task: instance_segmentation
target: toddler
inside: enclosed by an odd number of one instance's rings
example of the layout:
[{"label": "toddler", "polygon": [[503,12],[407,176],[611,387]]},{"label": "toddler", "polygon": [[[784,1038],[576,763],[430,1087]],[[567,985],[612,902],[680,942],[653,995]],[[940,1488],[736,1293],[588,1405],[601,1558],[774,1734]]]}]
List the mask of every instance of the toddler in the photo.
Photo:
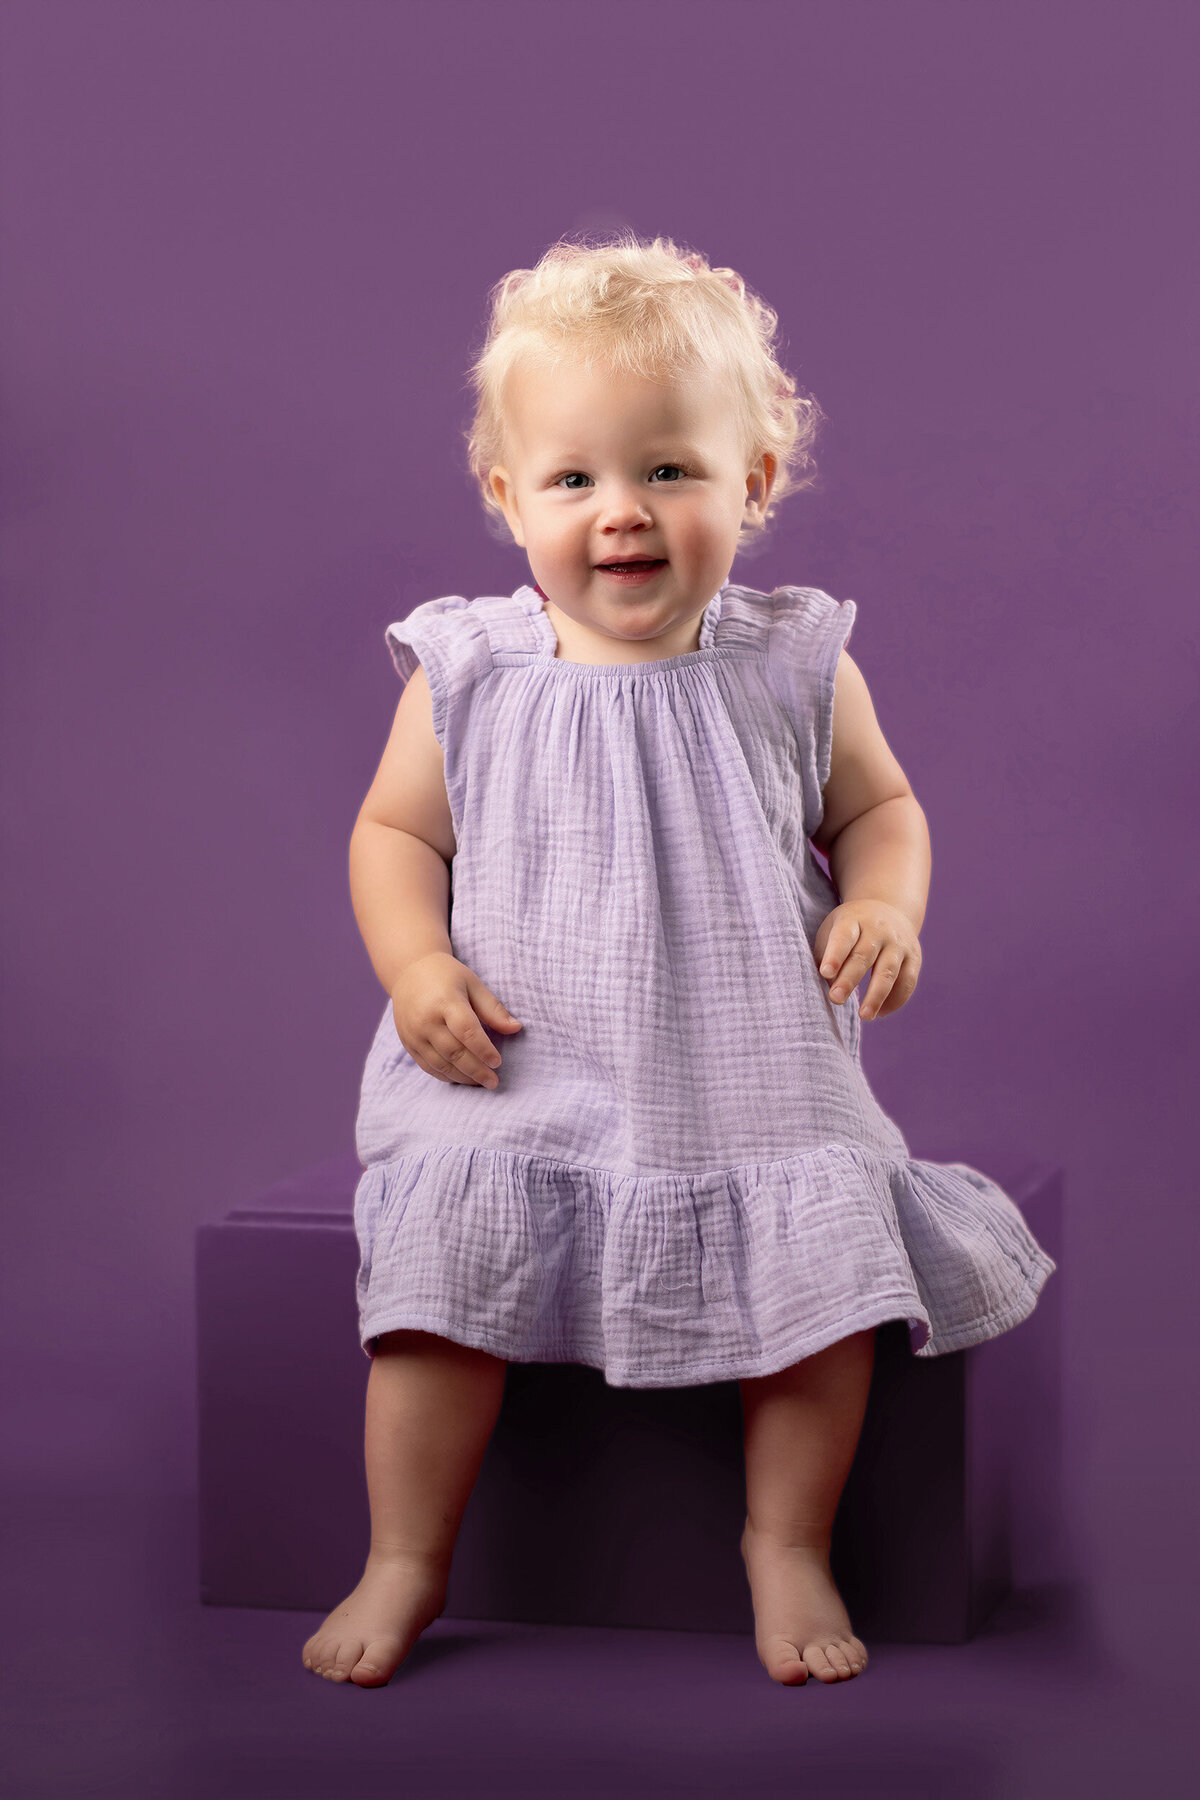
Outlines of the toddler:
[{"label": "toddler", "polygon": [[532,270],[512,270],[493,289],[490,328],[472,372],[477,400],[468,458],[495,531],[523,549],[533,579],[511,594],[429,599],[385,633],[403,688],[386,748],[351,835],[353,911],[388,1001],[366,1060],[357,1125],[360,1340],[370,1365],[365,1448],[372,1535],[362,1580],[303,1646],[304,1666],[330,1679],[384,1685],[444,1604],[454,1542],[501,1403],[508,1361],[581,1361],[622,1387],[739,1381],[744,1424],[746,1519],[740,1543],[754,1608],[758,1659],[779,1684],[851,1680],[868,1662],[829,1570],[832,1524],[864,1418],[878,1324],[906,1320],[914,1354],[932,1357],[995,1337],[1027,1317],[1054,1266],[1002,1189],[967,1165],[914,1161],[860,1067],[860,1021],[895,1015],[915,991],[931,862],[925,815],[879,727],[862,674],[845,650],[856,606],[804,585],[761,590],[729,579],[734,558],[762,533],[783,495],[805,488],[819,410],[775,360],[776,316],[733,271],[628,232],[603,243],[558,242]]}]

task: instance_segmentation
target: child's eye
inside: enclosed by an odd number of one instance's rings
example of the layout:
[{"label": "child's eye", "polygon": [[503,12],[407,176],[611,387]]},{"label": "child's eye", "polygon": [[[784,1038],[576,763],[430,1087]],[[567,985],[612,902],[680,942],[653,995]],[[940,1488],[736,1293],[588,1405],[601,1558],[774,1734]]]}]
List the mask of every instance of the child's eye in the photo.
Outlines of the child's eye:
[{"label": "child's eye", "polygon": [[[556,480],[555,485],[561,485],[565,482],[574,480],[577,476],[586,482],[589,478],[580,471],[571,471]],[[657,468],[652,472],[656,474],[665,469],[674,470],[678,475],[686,477],[689,472],[680,465],[670,464],[657,465]],[[579,489],[573,488],[567,491],[580,491]]]}]

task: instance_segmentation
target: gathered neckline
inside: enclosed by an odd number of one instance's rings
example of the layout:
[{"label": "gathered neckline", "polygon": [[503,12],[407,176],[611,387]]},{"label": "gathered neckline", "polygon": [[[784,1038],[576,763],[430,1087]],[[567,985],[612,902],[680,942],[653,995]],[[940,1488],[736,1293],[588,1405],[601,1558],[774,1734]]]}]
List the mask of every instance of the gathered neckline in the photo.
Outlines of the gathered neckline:
[{"label": "gathered neckline", "polygon": [[586,676],[608,677],[631,675],[642,676],[649,672],[674,670],[702,663],[710,658],[713,652],[722,596],[729,585],[727,580],[708,603],[701,617],[700,644],[697,650],[672,657],[651,659],[630,663],[583,663],[559,656],[557,635],[545,609],[543,597],[538,589],[530,584],[521,585],[514,597],[523,600],[543,640],[544,652],[537,665],[582,672]]}]

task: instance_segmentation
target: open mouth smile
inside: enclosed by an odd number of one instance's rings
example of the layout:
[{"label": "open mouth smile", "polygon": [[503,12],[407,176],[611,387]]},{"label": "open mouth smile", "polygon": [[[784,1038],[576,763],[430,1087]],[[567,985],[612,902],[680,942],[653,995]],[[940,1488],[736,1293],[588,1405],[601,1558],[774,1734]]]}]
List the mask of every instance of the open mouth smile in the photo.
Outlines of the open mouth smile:
[{"label": "open mouth smile", "polygon": [[638,584],[646,582],[667,566],[666,559],[639,558],[596,565],[599,571],[622,585]]}]

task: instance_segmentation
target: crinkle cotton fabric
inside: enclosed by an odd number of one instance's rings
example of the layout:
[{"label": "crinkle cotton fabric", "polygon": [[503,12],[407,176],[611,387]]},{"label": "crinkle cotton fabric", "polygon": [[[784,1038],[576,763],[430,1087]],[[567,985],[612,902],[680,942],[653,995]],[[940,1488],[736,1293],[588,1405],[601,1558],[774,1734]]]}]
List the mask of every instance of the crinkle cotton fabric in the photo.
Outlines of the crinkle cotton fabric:
[{"label": "crinkle cotton fabric", "polygon": [[425,667],[455,833],[449,927],[453,951],[525,1026],[515,1034],[486,1029],[502,1055],[497,1089],[443,1082],[423,1071],[400,1043],[388,1000],[364,1068],[355,1135],[363,1173],[355,1192],[360,1340],[369,1357],[381,1332],[420,1328],[517,1362],[568,1361],[596,1366],[613,1387],[679,1386],[770,1374],[863,1327],[903,1318],[916,1356],[937,1356],[999,1335],[1027,1317],[1055,1264],[1036,1243],[1014,1202],[989,1178],[962,1164],[916,1161],[871,1092],[861,1066],[857,991],[838,1008],[816,966],[812,939],[839,896],[807,840],[818,829],[830,766],[834,673],[857,608],[816,588],[781,587],[769,594],[727,581],[705,608],[696,652],[635,665],[582,665],[562,659],[540,592],[429,599],[384,634],[399,675]]}]

